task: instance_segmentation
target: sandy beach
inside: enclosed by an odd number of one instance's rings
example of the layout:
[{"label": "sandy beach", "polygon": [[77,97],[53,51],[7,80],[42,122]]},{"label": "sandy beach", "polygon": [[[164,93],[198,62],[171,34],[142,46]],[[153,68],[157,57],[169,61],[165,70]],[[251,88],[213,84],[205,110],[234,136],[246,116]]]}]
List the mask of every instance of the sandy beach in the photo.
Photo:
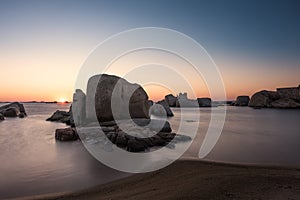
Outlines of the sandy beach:
[{"label": "sandy beach", "polygon": [[292,168],[273,167],[263,166],[256,166],[229,164],[209,162],[193,160],[183,160],[174,162],[173,164],[163,169],[154,172],[143,174],[139,174],[110,183],[85,190],[73,192],[69,192],[22,198],[17,200],[58,199],[96,199],[128,199],[132,200],[145,199],[225,199],[300,199],[300,169]]}]

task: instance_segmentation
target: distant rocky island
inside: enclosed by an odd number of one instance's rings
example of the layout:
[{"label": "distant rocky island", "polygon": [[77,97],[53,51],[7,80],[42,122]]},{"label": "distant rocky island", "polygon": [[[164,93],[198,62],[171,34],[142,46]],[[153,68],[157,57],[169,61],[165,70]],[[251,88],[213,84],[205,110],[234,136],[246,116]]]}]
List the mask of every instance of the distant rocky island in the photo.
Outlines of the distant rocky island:
[{"label": "distant rocky island", "polygon": [[232,103],[232,105],[239,106],[247,106],[255,108],[274,108],[291,109],[300,108],[300,84],[298,87],[278,88],[274,91],[270,91],[264,90],[258,92],[253,95],[252,95],[251,99],[247,96],[238,96],[235,102]]}]

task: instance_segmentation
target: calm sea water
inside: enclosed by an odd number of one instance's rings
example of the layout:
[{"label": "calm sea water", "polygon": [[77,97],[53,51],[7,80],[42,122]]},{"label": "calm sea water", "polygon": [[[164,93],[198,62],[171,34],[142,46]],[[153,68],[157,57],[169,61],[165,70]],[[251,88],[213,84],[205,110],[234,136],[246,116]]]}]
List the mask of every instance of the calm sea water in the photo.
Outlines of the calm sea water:
[{"label": "calm sea water", "polygon": [[[0,199],[5,198],[16,197],[82,189],[117,179],[128,175],[109,168],[101,164],[90,155],[79,141],[63,143],[54,141],[54,133],[56,128],[65,127],[63,124],[44,121],[56,110],[68,110],[69,104],[24,104],[29,117],[22,119],[7,119],[0,123]],[[228,107],[225,125],[222,133],[215,147],[205,159],[228,162],[247,163],[300,167],[300,161],[300,114],[300,110],[287,110],[265,109],[256,110],[242,107]],[[211,110],[221,108],[200,108],[200,114],[201,118],[197,136],[188,151],[184,154],[183,158],[197,158],[200,147],[208,126]],[[169,120],[174,131],[178,129],[180,122],[180,109],[173,109],[175,116]],[[199,111],[189,108],[185,111],[190,115],[194,115]],[[190,126],[194,126],[195,122],[189,121]]]}]

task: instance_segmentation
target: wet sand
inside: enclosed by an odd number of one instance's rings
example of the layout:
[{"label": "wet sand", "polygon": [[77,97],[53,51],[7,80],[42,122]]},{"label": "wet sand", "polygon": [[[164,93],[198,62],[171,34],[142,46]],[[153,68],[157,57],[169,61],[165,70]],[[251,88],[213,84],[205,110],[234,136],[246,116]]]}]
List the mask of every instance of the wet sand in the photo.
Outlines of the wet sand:
[{"label": "wet sand", "polygon": [[78,200],[89,199],[93,200],[104,199],[124,199],[135,200],[146,199],[144,200],[162,199],[167,200],[172,199],[273,199],[300,199],[300,169],[290,168],[241,165],[218,163],[195,160],[180,160],[165,168],[154,172],[143,174],[138,174],[119,180],[85,190],[73,192],[69,192],[39,196],[25,198],[21,198],[22,200],[26,199],[60,199],[64,200],[73,199]]}]

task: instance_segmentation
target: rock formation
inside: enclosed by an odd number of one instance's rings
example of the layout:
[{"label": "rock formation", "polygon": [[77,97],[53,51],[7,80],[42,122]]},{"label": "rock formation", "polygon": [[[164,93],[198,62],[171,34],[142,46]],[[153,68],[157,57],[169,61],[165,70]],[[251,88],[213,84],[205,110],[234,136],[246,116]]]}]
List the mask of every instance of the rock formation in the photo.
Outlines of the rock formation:
[{"label": "rock formation", "polygon": [[56,129],[55,134],[55,139],[61,141],[73,141],[79,139],[79,137],[77,133],[75,128],[66,128],[62,129]]},{"label": "rock formation", "polygon": [[197,100],[200,108],[201,107],[211,107],[212,105],[212,103],[211,98],[197,98]]},{"label": "rock formation", "polygon": [[176,104],[177,98],[171,94],[169,94],[165,96],[165,101],[169,106],[170,107],[176,107]]},{"label": "rock formation", "polygon": [[234,105],[237,106],[248,106],[250,100],[249,96],[238,96],[236,100]]},{"label": "rock formation", "polygon": [[263,108],[261,107],[268,108],[300,108],[300,86],[297,88],[278,88],[276,92],[274,91],[268,91],[264,90],[256,93],[251,97],[249,104],[250,107]]},{"label": "rock formation", "polygon": [[98,81],[95,93],[95,109],[97,118],[99,122],[106,121],[110,121],[116,119],[144,118],[150,118],[149,113],[148,96],[144,90],[140,85],[130,83],[124,79],[119,77],[105,74],[103,74],[98,76]]},{"label": "rock formation", "polygon": [[188,100],[187,93],[179,93],[178,98],[177,96],[176,107],[199,107],[199,104],[197,100],[189,99]]},{"label": "rock formation", "polygon": [[4,117],[18,117],[23,118],[23,117],[27,116],[25,109],[23,105],[23,104],[16,102],[12,103],[11,103],[0,107],[0,114]]},{"label": "rock formation", "polygon": [[152,106],[151,105],[150,112],[152,114],[158,116],[166,116],[170,117],[174,116],[174,115],[168,104],[165,100],[162,100],[158,102]]}]

